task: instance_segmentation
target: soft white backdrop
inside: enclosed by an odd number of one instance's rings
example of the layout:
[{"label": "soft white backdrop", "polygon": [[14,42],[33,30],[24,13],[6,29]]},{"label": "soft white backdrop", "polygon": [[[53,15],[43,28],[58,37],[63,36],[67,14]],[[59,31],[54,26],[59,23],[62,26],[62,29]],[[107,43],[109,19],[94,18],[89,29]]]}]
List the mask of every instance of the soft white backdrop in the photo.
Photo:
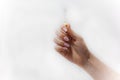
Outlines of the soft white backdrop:
[{"label": "soft white backdrop", "polygon": [[67,20],[71,25],[73,30],[74,30],[84,38],[87,45],[92,53],[94,54],[105,63],[109,66],[113,68],[115,70],[120,73],[120,17],[120,1],[118,0],[0,0],[0,80],[92,80],[92,78],[85,72],[82,69],[75,65],[69,62],[55,52],[54,47],[53,39],[55,36],[55,32],[60,26],[64,21],[64,8],[68,9],[66,14]]}]

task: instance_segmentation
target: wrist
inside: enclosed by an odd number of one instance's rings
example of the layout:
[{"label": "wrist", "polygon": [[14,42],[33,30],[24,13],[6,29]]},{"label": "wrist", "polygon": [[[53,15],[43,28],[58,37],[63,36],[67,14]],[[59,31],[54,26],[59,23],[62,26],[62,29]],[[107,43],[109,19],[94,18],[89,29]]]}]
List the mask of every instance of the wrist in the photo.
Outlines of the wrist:
[{"label": "wrist", "polygon": [[91,53],[90,57],[87,62],[83,67],[84,70],[95,80],[107,80],[102,78],[104,77],[103,71],[101,67],[98,67],[102,64],[98,62],[100,61],[97,60],[97,58],[95,58]]},{"label": "wrist", "polygon": [[93,55],[91,53],[90,57],[87,62],[83,67],[84,70],[89,74],[90,74],[91,77],[95,80],[120,80],[120,76],[119,78],[117,74],[115,73],[117,72],[114,72],[111,68],[106,65]]}]

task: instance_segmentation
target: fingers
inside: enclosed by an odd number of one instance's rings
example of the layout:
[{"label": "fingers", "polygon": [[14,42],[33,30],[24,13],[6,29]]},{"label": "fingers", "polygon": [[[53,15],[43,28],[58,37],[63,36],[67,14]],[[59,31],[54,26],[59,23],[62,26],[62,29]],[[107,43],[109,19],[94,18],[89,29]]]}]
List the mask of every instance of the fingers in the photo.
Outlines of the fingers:
[{"label": "fingers", "polygon": [[66,23],[64,23],[61,29],[72,38],[75,39],[76,39],[76,33],[71,29],[70,24]]},{"label": "fingers", "polygon": [[61,54],[61,55],[66,56],[66,54],[70,53],[69,52],[68,48],[60,46],[57,45],[55,48],[55,50]]},{"label": "fingers", "polygon": [[65,47],[64,47],[57,45],[55,48],[55,50],[63,56],[70,61],[72,61],[72,56],[69,48]]},{"label": "fingers", "polygon": [[69,48],[70,46],[71,45],[57,38],[55,38],[54,41],[56,44],[60,46]]},{"label": "fingers", "polygon": [[[73,62],[76,61],[79,63],[80,62],[81,64],[84,57],[85,59],[87,54],[88,58],[89,56],[90,55],[85,53],[89,53],[87,51],[86,45],[85,47],[84,41],[81,36],[78,35],[71,29],[70,24],[64,23],[66,24],[63,24],[61,28],[56,32],[57,37],[54,39],[54,41],[56,44],[55,50],[63,56],[69,60]],[[81,60],[81,61],[77,61],[79,60],[77,59]]]},{"label": "fingers", "polygon": [[64,33],[60,28],[60,30],[56,32],[57,38],[65,42],[69,42],[70,40],[70,39],[66,33]]},{"label": "fingers", "polygon": [[[70,25],[69,24],[65,24],[59,29],[60,30],[56,32],[57,37],[54,39],[54,42],[58,45],[64,47],[70,47],[72,41],[72,37],[70,35],[74,36],[72,35],[74,35],[71,30],[70,27]],[[69,33],[70,33],[70,34],[69,35]]]},{"label": "fingers", "polygon": [[[62,55],[68,59],[69,58],[70,58],[71,54],[71,48],[70,39],[67,33],[65,32],[66,30],[65,31],[61,28],[60,27],[59,31],[56,32],[57,37],[54,39],[55,44],[56,42],[56,48],[55,46],[56,51],[60,53]],[[70,57],[68,57],[68,56],[69,56]]]}]

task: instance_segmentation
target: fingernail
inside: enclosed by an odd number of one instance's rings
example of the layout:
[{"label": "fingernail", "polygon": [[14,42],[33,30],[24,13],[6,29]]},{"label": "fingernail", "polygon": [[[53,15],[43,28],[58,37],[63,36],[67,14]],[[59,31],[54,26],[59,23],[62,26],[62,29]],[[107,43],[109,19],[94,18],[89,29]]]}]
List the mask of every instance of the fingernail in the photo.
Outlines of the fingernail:
[{"label": "fingernail", "polygon": [[63,27],[63,29],[66,33],[67,32],[67,28],[65,27]]},{"label": "fingernail", "polygon": [[64,39],[65,41],[69,41],[69,38],[65,36]]},{"label": "fingernail", "polygon": [[70,47],[70,45],[66,43],[64,43],[64,46],[69,47]]},{"label": "fingernail", "polygon": [[64,50],[68,50],[68,48],[64,47],[63,48]]}]

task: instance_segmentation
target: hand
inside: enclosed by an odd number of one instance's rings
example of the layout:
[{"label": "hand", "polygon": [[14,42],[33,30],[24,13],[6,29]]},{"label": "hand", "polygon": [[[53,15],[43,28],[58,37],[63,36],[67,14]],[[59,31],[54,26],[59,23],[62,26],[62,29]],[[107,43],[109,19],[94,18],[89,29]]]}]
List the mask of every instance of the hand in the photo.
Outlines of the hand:
[{"label": "hand", "polygon": [[57,52],[58,52],[62,55],[67,59],[72,62],[78,65],[82,66],[87,63],[88,59],[89,59],[90,55],[88,48],[86,46],[84,41],[82,37],[78,35],[71,29],[70,25],[66,23],[67,24],[65,24],[61,27],[59,31],[57,31],[57,36],[54,41],[55,41],[55,42],[57,45],[55,48]]}]

